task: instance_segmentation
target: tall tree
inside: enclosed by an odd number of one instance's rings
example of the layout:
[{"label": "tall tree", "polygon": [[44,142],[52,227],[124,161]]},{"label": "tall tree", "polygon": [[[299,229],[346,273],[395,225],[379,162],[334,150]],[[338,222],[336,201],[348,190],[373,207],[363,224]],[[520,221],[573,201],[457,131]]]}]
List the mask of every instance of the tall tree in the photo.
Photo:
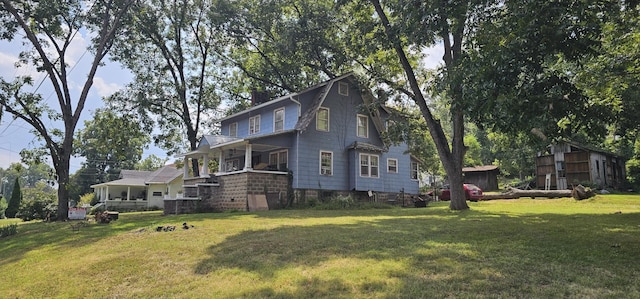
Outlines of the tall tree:
[{"label": "tall tree", "polygon": [[[388,82],[415,102],[425,120],[450,183],[451,189],[451,197],[450,208],[454,210],[468,209],[463,188],[462,168],[466,149],[464,143],[464,110],[460,64],[464,56],[463,47],[465,30],[467,30],[469,10],[477,5],[469,1],[459,1],[454,4],[437,1],[389,1],[387,9],[377,0],[369,0],[377,17],[378,25],[383,34],[379,39],[382,49],[390,49],[394,52],[403,74],[403,80],[394,80],[385,74],[375,74]],[[450,109],[453,132],[450,141],[447,137],[440,122],[434,115],[429,107],[428,96],[420,85],[416,64],[411,60],[412,48],[419,48],[432,45],[437,39],[441,40],[444,49],[442,74],[444,89],[451,102]]]},{"label": "tall tree", "polygon": [[14,182],[13,189],[9,200],[7,209],[5,211],[5,215],[9,218],[14,218],[19,210],[22,199],[22,194],[20,186],[19,180],[17,177]]},{"label": "tall tree", "polygon": [[[131,34],[119,39],[116,47],[117,59],[129,68],[134,74],[134,81],[120,97],[113,97],[113,101],[127,110],[137,110],[143,115],[154,118],[160,131],[153,141],[171,153],[187,149],[195,150],[204,130],[213,130],[212,120],[219,114],[220,97],[219,92],[222,88],[221,78],[225,77],[226,68],[214,48],[219,47],[222,52],[227,42],[223,39],[227,18],[225,1],[208,0],[146,0],[137,8]],[[197,160],[193,159],[191,167],[195,176],[199,173]],[[187,144],[184,143],[186,133]]]},{"label": "tall tree", "polygon": [[[43,150],[29,157],[36,158],[47,150],[55,169],[58,185],[58,219],[67,219],[68,203],[69,163],[73,149],[74,132],[83,110],[95,75],[101,63],[111,47],[114,37],[120,33],[121,24],[133,0],[61,1],[18,1],[0,0],[0,38],[11,40],[18,36],[22,37],[25,43],[33,47],[33,51],[21,53],[22,63],[32,63],[40,71],[44,72],[54,91],[58,105],[57,109],[51,108],[40,94],[24,92],[22,87],[33,82],[30,77],[18,78],[11,83],[0,78],[0,105],[4,111],[27,122],[44,142]],[[85,82],[81,86],[81,93],[75,97],[72,93],[73,87],[69,77],[71,67],[67,58],[72,43],[78,32],[86,31],[94,34],[88,49],[93,55]],[[62,129],[49,126],[49,121],[62,121]],[[23,158],[29,158],[28,152],[23,152]]]}]

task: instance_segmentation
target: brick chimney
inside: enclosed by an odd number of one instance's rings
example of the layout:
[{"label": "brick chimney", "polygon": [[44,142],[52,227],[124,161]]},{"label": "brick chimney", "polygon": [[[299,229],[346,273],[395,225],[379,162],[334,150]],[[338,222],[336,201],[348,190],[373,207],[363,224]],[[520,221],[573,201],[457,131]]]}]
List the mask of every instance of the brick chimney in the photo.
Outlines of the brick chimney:
[{"label": "brick chimney", "polygon": [[257,89],[253,88],[251,92],[251,105],[254,106],[259,105],[268,101],[269,101],[269,96],[268,92],[264,91],[258,91]]}]

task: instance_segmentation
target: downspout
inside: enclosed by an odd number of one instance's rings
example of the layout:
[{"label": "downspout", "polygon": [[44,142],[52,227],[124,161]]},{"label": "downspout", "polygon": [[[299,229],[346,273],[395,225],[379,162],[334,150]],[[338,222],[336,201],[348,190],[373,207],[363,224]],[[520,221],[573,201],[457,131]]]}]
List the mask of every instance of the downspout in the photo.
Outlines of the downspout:
[{"label": "downspout", "polygon": [[296,187],[299,187],[299,146],[299,135],[301,134],[300,131],[297,131],[296,138],[296,166],[295,183]]},{"label": "downspout", "polygon": [[[302,133],[299,131],[297,131],[296,138],[296,154],[295,152],[296,158],[296,168],[294,177],[295,179],[295,186],[299,187],[299,135]],[[297,99],[296,101],[293,97],[294,94],[293,94],[289,96],[290,100],[298,105],[298,118],[302,117],[301,116],[301,104]]]},{"label": "downspout", "polygon": [[289,98],[290,100],[298,105],[298,117],[302,116],[301,115],[301,103],[293,98],[293,94],[289,96]]}]

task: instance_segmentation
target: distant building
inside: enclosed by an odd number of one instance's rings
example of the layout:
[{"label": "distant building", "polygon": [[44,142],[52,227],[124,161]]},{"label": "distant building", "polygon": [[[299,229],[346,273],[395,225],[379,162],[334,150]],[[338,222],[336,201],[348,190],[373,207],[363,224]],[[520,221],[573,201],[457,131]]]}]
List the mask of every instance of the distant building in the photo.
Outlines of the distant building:
[{"label": "distant building", "polygon": [[164,197],[176,196],[182,192],[182,181],[183,171],[176,168],[176,165],[167,165],[155,171],[122,170],[118,180],[92,185],[99,203],[103,203],[107,209],[118,210],[131,210],[162,209],[164,206]]},{"label": "distant building", "polygon": [[464,183],[474,184],[479,187],[484,191],[489,191],[498,190],[498,181],[497,177],[499,173],[498,166],[492,165],[486,165],[484,166],[466,167],[462,169],[464,177]]},{"label": "distant building", "polygon": [[595,185],[600,188],[622,188],[626,180],[625,167],[625,161],[622,157],[606,151],[585,146],[569,141],[564,141],[550,146],[547,153],[539,153],[536,159],[536,168],[537,176],[536,181],[538,188],[561,189],[568,189],[579,184],[586,184]]}]

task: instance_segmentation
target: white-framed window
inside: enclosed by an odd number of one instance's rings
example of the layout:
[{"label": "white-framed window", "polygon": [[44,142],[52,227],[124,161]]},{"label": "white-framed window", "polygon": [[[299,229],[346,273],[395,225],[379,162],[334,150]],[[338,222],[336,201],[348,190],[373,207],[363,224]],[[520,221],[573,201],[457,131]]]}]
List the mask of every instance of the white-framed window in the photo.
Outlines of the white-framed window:
[{"label": "white-framed window", "polygon": [[365,177],[379,177],[379,157],[376,155],[364,154],[360,154],[360,176]]},{"label": "white-framed window", "polygon": [[410,176],[412,180],[418,180],[418,163],[414,161],[411,162],[411,167],[410,172],[411,170]]},{"label": "white-framed window", "polygon": [[239,159],[233,159],[231,160],[227,160],[225,161],[226,171],[230,172],[231,171],[235,171],[239,170]]},{"label": "white-framed window", "polygon": [[397,159],[393,159],[389,158],[387,160],[387,172],[390,173],[398,173],[398,163]]},{"label": "white-framed window", "polygon": [[368,137],[368,117],[365,115],[358,114],[357,117],[357,137],[369,138]]},{"label": "white-framed window", "polygon": [[349,94],[349,84],[345,82],[339,82],[338,85],[338,91],[339,95],[348,96]]},{"label": "white-framed window", "polygon": [[320,107],[316,113],[316,130],[321,131],[326,131],[328,132],[330,127],[329,124],[330,124],[329,119],[329,108],[321,107]]},{"label": "white-framed window", "polygon": [[277,169],[283,171],[287,169],[288,169],[288,150],[280,150],[282,151],[271,152],[269,155],[269,165],[273,165],[277,167]]},{"label": "white-framed window", "polygon": [[284,128],[285,109],[284,108],[280,108],[275,110],[274,111],[274,132],[282,131]]},{"label": "white-framed window", "polygon": [[333,173],[333,153],[329,151],[320,151],[320,174],[322,175],[326,175],[331,176]]},{"label": "white-framed window", "polygon": [[249,135],[259,133],[260,131],[260,115],[258,115],[249,118]]},{"label": "white-framed window", "polygon": [[237,133],[238,123],[236,122],[229,124],[229,136],[233,137],[237,137]]}]

